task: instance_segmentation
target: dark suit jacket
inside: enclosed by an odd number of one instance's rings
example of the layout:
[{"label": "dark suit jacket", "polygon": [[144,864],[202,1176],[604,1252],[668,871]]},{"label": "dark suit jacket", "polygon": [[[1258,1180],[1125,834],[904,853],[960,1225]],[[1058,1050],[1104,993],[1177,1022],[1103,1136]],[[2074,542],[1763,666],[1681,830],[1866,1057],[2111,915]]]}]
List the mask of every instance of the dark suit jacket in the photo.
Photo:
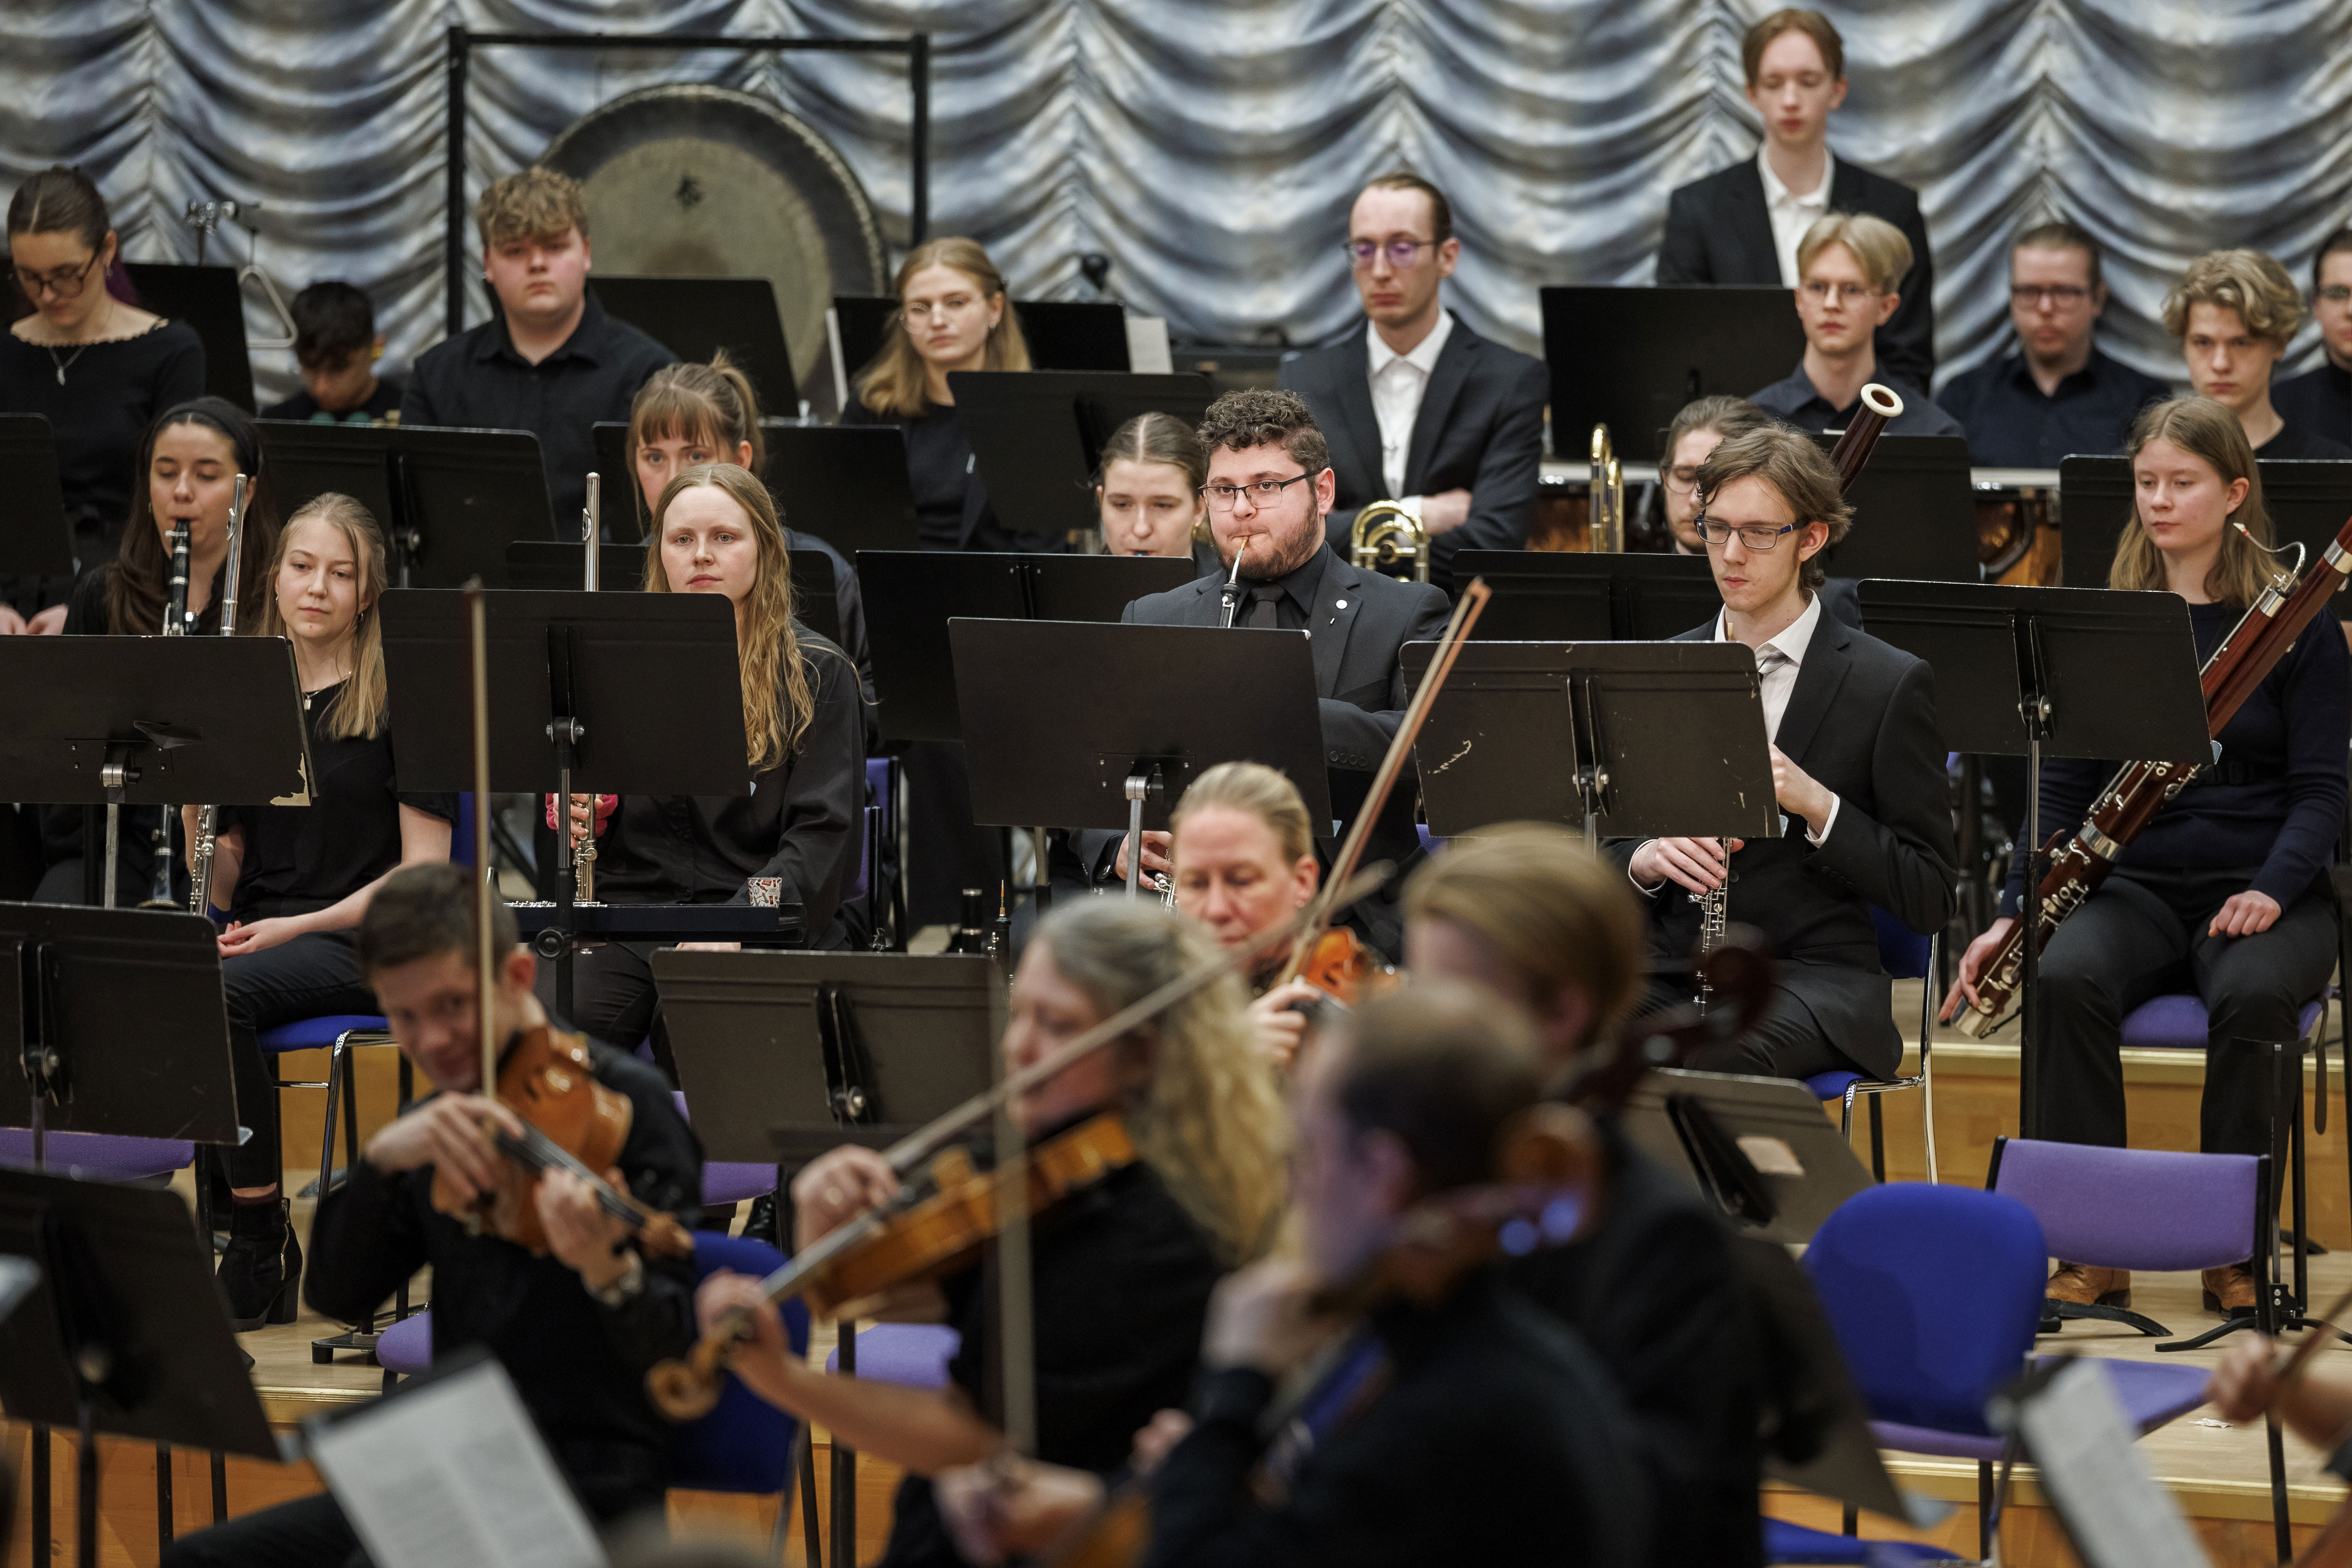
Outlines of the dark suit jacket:
[{"label": "dark suit jacket", "polygon": [[[1760,174],[1753,156],[1673,191],[1654,281],[1661,285],[1769,285],[1783,283]],[[1901,301],[1893,318],[1874,337],[1880,365],[1922,389],[1930,388],[1935,366],[1932,257],[1916,193],[1904,185],[1834,157],[1829,211],[1872,214],[1897,225],[1911,244],[1915,262],[1900,286]]]},{"label": "dark suit jacket", "polygon": [[[1538,493],[1548,374],[1543,362],[1479,337],[1457,318],[1432,372],[1408,445],[1403,496],[1427,495],[1463,486],[1473,493],[1468,521],[1432,541],[1432,580],[1450,587],[1452,555],[1463,549],[1515,549],[1525,547]],[[1305,397],[1331,448],[1337,498],[1327,521],[1327,538],[1345,558],[1356,513],[1370,502],[1390,497],[1382,474],[1381,435],[1370,384],[1366,321],[1336,345],[1299,355],[1280,366],[1280,385]]]},{"label": "dark suit jacket", "polygon": [[[1398,653],[1406,641],[1433,641],[1442,635],[1451,612],[1446,595],[1433,586],[1399,580],[1350,564],[1332,551],[1326,560],[1309,635],[1334,813],[1341,823],[1352,822],[1401,721],[1408,699]],[[1125,607],[1121,620],[1131,624],[1222,626],[1221,578],[1211,575],[1177,589],[1135,601]],[[1419,851],[1412,789],[1401,779],[1366,846],[1365,863],[1387,859],[1402,869]],[[1392,891],[1402,883],[1402,874],[1389,884],[1392,894],[1366,901],[1358,925],[1370,940],[1394,954],[1396,934]],[[1099,875],[1119,832],[1090,830],[1079,835],[1085,862]]]},{"label": "dark suit jacket", "polygon": [[[1804,821],[1792,816],[1780,840],[1752,840],[1733,857],[1728,917],[1761,930],[1780,961],[1779,980],[1810,1012],[1828,1042],[1871,1071],[1890,1076],[1899,1065],[1902,1045],[1892,1017],[1892,983],[1880,967],[1871,905],[1882,907],[1921,934],[1940,930],[1953,912],[1957,873],[1943,746],[1936,722],[1932,670],[1925,663],[1833,618],[1824,608],[1784,713],[1777,745],[1842,800],[1829,837],[1818,849],[1806,841]],[[1700,910],[1677,884],[1669,883],[1653,898],[1651,927],[1664,953],[1680,958],[1696,946]],[[1610,847],[1621,863],[1629,862],[1639,841],[1622,839]],[[1676,640],[1706,640],[1715,634],[1712,621]]]}]

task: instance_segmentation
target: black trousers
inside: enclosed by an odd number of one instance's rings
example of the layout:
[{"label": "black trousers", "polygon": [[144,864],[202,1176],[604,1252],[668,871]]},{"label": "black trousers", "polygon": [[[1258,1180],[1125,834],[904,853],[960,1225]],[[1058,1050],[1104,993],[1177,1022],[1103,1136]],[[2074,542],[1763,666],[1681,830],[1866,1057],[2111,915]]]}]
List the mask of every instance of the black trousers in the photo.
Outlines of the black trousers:
[{"label": "black trousers", "polygon": [[2221,869],[2119,870],[2053,935],[2040,961],[2040,1095],[2035,1136],[2059,1141],[2123,1147],[2126,1144],[2126,1097],[2119,1054],[2122,1019],[2156,996],[2192,990],[2202,998],[2210,1018],[2200,1143],[2204,1152],[2265,1154],[2270,1065],[2260,1052],[2237,1048],[2235,1042],[2275,1043],[2294,1040],[2299,1009],[2320,995],[2336,964],[2337,934],[2325,896],[2312,892],[2290,904],[2268,931],[2240,937],[2208,936],[2207,926],[2224,901],[2249,886],[2252,872]]},{"label": "black trousers", "polygon": [[[1825,1071],[1846,1071],[1875,1076],[1834,1048],[1805,1003],[1784,986],[1776,987],[1773,1006],[1758,1028],[1727,1042],[1700,1048],[1685,1065],[1698,1071],[1802,1080]],[[1687,990],[1676,999],[1688,1000]]]},{"label": "black trousers", "polygon": [[230,1183],[235,1187],[262,1187],[279,1180],[282,1158],[274,1071],[256,1043],[260,1032],[306,1019],[338,1014],[373,1014],[378,1005],[371,989],[362,983],[352,944],[353,932],[308,933],[273,947],[224,960],[223,974],[239,1121],[253,1135],[226,1155]]},{"label": "black trousers", "polygon": [[[565,1020],[572,1029],[623,1051],[632,1051],[650,1035],[656,1038],[656,1054],[667,1056],[667,1037],[660,1025],[657,994],[650,967],[650,956],[665,944],[613,942],[574,951],[572,969],[573,1000]],[[533,986],[541,1005],[558,1017],[555,963],[541,961]]]},{"label": "black trousers", "polygon": [[176,1539],[161,1558],[162,1568],[370,1568],[371,1561],[341,1508],[331,1495],[321,1493],[262,1510]]}]

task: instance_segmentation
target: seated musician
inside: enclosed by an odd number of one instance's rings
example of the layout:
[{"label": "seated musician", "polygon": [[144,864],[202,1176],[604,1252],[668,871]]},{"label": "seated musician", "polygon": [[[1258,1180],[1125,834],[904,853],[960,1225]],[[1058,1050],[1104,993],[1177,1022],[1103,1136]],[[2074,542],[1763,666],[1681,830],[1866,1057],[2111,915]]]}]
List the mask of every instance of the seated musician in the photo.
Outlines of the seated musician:
[{"label": "seated musician", "polygon": [[2352,442],[2352,226],[2335,230],[2322,243],[2313,263],[2312,315],[2318,329],[2325,360],[2315,369],[2272,385],[2272,406],[2288,423],[2338,442]]},{"label": "seated musician", "polygon": [[[1223,394],[1208,407],[1199,433],[1209,452],[1208,496],[1211,528],[1222,560],[1247,586],[1234,616],[1234,625],[1310,632],[1325,758],[1332,771],[1333,809],[1344,821],[1362,800],[1407,706],[1399,653],[1403,643],[1438,639],[1449,620],[1446,596],[1433,586],[1400,581],[1345,561],[1326,544],[1325,521],[1334,503],[1336,481],[1326,440],[1304,398],[1286,391],[1251,390]],[[1140,624],[1219,626],[1224,623],[1220,578],[1213,577],[1128,604],[1121,620]],[[1420,851],[1409,792],[1392,794],[1368,844],[1365,859],[1403,865]],[[1348,921],[1378,950],[1394,956],[1400,934],[1391,894],[1360,902]],[[1080,836],[1091,868],[1126,877],[1124,834],[1090,832]],[[1169,871],[1165,850],[1147,841],[1141,857],[1146,873]]]},{"label": "seated musician", "polygon": [[1947,384],[1937,400],[1966,429],[1972,464],[1982,466],[2054,470],[2066,455],[2119,453],[2138,410],[2170,394],[2165,384],[2105,355],[2095,345],[2093,332],[2108,299],[2096,238],[2077,223],[2061,221],[2040,224],[2020,235],[2010,252],[2010,318],[2020,352],[1966,371]]},{"label": "seated musician", "polygon": [[[1128,1459],[1132,1434],[1162,1408],[1183,1404],[1194,1383],[1209,1294],[1221,1272],[1265,1251],[1279,1220],[1287,1125],[1270,1072],[1249,1043],[1237,981],[1227,977],[1174,1006],[1156,1020],[1065,1070],[1014,1103],[1014,1116],[1029,1140],[1045,1139],[1106,1112],[1120,1113],[1140,1155],[1035,1216],[1031,1232],[1037,1459],[1087,1472],[1110,1472]],[[832,1431],[842,1443],[906,1467],[883,1563],[894,1568],[961,1563],[933,1500],[932,1474],[992,1458],[1007,1442],[991,1399],[994,1304],[978,1264],[898,1293],[898,1309],[941,1316],[963,1332],[944,1392],[822,1375],[792,1355],[773,1307],[760,1305],[754,1338],[734,1358],[734,1373],[764,1398]],[[1026,1066],[1216,953],[1206,933],[1150,905],[1091,899],[1051,913],[1032,936],[1013,977],[1003,1052],[1008,1071]],[[793,1183],[802,1248],[897,1193],[899,1180],[877,1152],[847,1145],[810,1165]],[[755,1281],[720,1273],[705,1281],[698,1303],[706,1325],[728,1307],[761,1302]]]},{"label": "seated musician", "polygon": [[1813,224],[1829,213],[1872,214],[1896,228],[1908,243],[1911,260],[1888,281],[1901,303],[1876,330],[1876,350],[1888,372],[1925,389],[1936,369],[1931,296],[1934,275],[1927,229],[1913,189],[1832,154],[1827,137],[1828,120],[1848,94],[1842,36],[1820,10],[1782,8],[1750,25],[1740,44],[1746,97],[1762,122],[1763,137],[1757,154],[1673,191],[1655,273],[1657,285],[1796,285],[1801,280],[1799,244]]},{"label": "seated musician", "polygon": [[[720,349],[709,363],[679,361],[657,369],[632,400],[625,445],[644,509],[637,516],[649,518],[671,478],[688,468],[709,463],[730,463],[764,477],[766,455],[756,393],[748,377]],[[839,645],[856,662],[866,699],[872,701],[871,663],[859,583],[850,561],[824,539],[790,526],[779,510],[787,553],[810,549],[824,554],[831,565]]]},{"label": "seated musician", "polygon": [[1660,448],[1666,455],[1659,472],[1666,518],[1676,555],[1703,555],[1706,548],[1697,531],[1696,478],[1699,465],[1720,442],[1769,423],[1772,418],[1745,398],[1717,394],[1698,398],[1679,410],[1666,428]]},{"label": "seated musician", "polygon": [[1728,882],[1727,919],[1759,928],[1778,956],[1778,997],[1762,1026],[1738,1040],[1702,1051],[1694,1067],[1799,1079],[1834,1069],[1892,1076],[1904,1049],[1892,1018],[1892,982],[1879,967],[1872,906],[1883,907],[1918,932],[1937,931],[1951,915],[1956,874],[1943,747],[1935,718],[1932,671],[1921,661],[1822,613],[1821,551],[1845,535],[1851,521],[1834,468],[1810,438],[1774,427],[1722,443],[1699,468],[1700,527],[1725,607],[1715,622],[1679,639],[1746,642],[1756,653],[1783,837],[1755,842],[1679,837],[1613,843],[1612,852],[1652,902],[1651,929],[1664,959],[1677,962],[1696,949],[1703,895]]},{"label": "seated musician", "polygon": [[676,359],[672,352],[642,330],[608,315],[586,287],[592,260],[587,213],[581,187],[567,175],[537,165],[491,183],[475,204],[486,278],[498,297],[499,313],[430,349],[416,361],[398,413],[401,424],[528,430],[538,438],[558,535],[570,538],[585,503],[585,475],[598,466],[592,429],[597,422],[626,419],[633,396],[654,370]]},{"label": "seated musician", "polygon": [[[1737,1304],[1746,1289],[1713,1203],[1637,1149],[1605,1109],[1593,1115],[1606,1161],[1607,1204],[1592,1230],[1572,1243],[1537,1250],[1504,1265],[1505,1277],[1527,1298],[1568,1323],[1603,1363],[1626,1406],[1653,1497],[1669,1500],[1654,1520],[1648,1561],[1661,1568],[1704,1563],[1720,1568],[1760,1564],[1758,1352]],[[1586,852],[1580,838],[1551,825],[1517,823],[1454,841],[1418,869],[1404,890],[1407,959],[1413,984],[1445,977],[1480,986],[1530,1015],[1551,1093],[1605,1044],[1635,998],[1643,959],[1643,914],[1612,865]]]},{"label": "seated musician", "polygon": [[2274,258],[2255,250],[2236,249],[2210,252],[2193,261],[2163,302],[2165,329],[2180,344],[2194,392],[2224,402],[2236,415],[2256,458],[2301,459],[2352,459],[2352,432],[2321,432],[2287,419],[2273,405],[2271,375],[2301,326],[2305,306],[2291,277]]},{"label": "seated musician", "polygon": [[[1140,1560],[1154,1568],[1475,1563],[1630,1565],[1649,1560],[1645,1538],[1661,1512],[1703,1507],[1698,1499],[1654,1494],[1633,1454],[1633,1429],[1600,1354],[1516,1289],[1507,1265],[1477,1260],[1412,1291],[1373,1284],[1407,1215],[1494,1180],[1503,1140],[1538,1100],[1541,1071],[1526,1019],[1480,988],[1442,979],[1418,983],[1353,1013],[1304,1069],[1292,1185],[1303,1255],[1271,1259],[1234,1275],[1213,1298],[1201,1354],[1204,1374],[1187,1418],[1171,1412],[1138,1439],[1143,1461],[1177,1438],[1150,1471],[1151,1539]],[[1039,1465],[1020,1468],[1009,1499],[953,1476],[941,1479],[951,1518],[972,1562],[1051,1544],[1102,1489],[1098,1479]],[[1275,1414],[1278,1387],[1343,1329],[1317,1298],[1366,1294],[1360,1334],[1342,1345],[1291,1420]]]},{"label": "seated musician", "polygon": [[[371,1138],[350,1177],[319,1200],[305,1298],[325,1315],[357,1322],[423,1267],[432,1267],[435,1356],[480,1345],[500,1360],[552,1455],[592,1517],[604,1522],[665,1506],[672,1429],[648,1405],[644,1377],[655,1362],[682,1354],[692,1338],[690,1264],[630,1246],[624,1223],[604,1214],[588,1185],[558,1169],[546,1173],[525,1198],[544,1224],[550,1252],[540,1257],[494,1233],[471,1234],[460,1218],[434,1207],[436,1180],[463,1200],[495,1190],[514,1174],[483,1136],[487,1124],[519,1136],[524,1129],[512,1110],[481,1093],[475,877],[466,866],[406,867],[380,888],[359,928],[356,957],[399,1046],[434,1091]],[[612,1180],[648,1207],[692,1219],[701,1183],[701,1152],[658,1073],[627,1054],[589,1043],[594,1079],[629,1100],[633,1119]],[[324,1492],[242,1517],[180,1540],[163,1554],[164,1568],[349,1568],[361,1548],[336,1500]],[[499,964],[490,1016],[509,1051],[530,1031],[551,1027],[530,991],[534,960],[502,904],[491,915]]]},{"label": "seated musician", "polygon": [[261,412],[264,418],[321,423],[396,423],[405,391],[404,382],[379,376],[375,368],[385,349],[383,335],[377,329],[373,303],[366,293],[346,282],[328,280],[311,284],[298,293],[289,307],[295,328],[293,350],[303,391]]},{"label": "seated musician", "polygon": [[1113,434],[1101,454],[1095,491],[1104,547],[1109,554],[1192,559],[1203,575],[1222,570],[1208,532],[1206,503],[1202,492],[1206,481],[1207,457],[1196,434],[1181,420],[1166,413],[1148,412],[1128,420]]},{"label": "seated musician", "polygon": [[[212,636],[219,632],[236,475],[243,472],[249,479],[238,596],[248,615],[268,598],[278,529],[272,487],[264,473],[259,440],[249,417],[222,399],[204,396],[169,408],[150,426],[138,455],[129,516],[114,557],[75,581],[61,629],[68,635],[154,635],[162,632],[171,596],[172,534],[183,522],[191,538],[185,633]],[[46,870],[34,896],[40,903],[81,903],[100,879],[85,866],[84,808],[51,806],[41,813]],[[121,810],[118,851],[118,904],[128,908],[148,899],[154,885],[154,852],[163,815],[157,808],[129,806]],[[187,891],[174,879],[173,900],[184,909]],[[88,852],[102,854],[102,838]]]},{"label": "seated musician", "polygon": [[[1211,768],[1195,779],[1171,813],[1168,855],[1174,867],[1171,882],[1177,910],[1207,926],[1225,947],[1235,946],[1292,915],[1313,899],[1319,879],[1308,812],[1294,784],[1277,769],[1253,762],[1228,762]],[[1253,1033],[1270,1062],[1289,1066],[1306,1036],[1310,1016],[1302,1008],[1323,994],[1302,979],[1272,984],[1290,955],[1290,945],[1280,944],[1260,956],[1248,978],[1255,997],[1249,1010]]]},{"label": "seated musician", "polygon": [[[275,1074],[256,1043],[259,1032],[305,1019],[375,1010],[353,948],[354,932],[387,879],[404,866],[447,861],[457,797],[401,791],[389,724],[381,622],[375,612],[385,580],[385,540],[373,517],[354,498],[329,492],[299,507],[278,538],[268,594],[257,607],[260,634],[289,639],[304,696],[312,779],[308,806],[224,806],[219,809],[210,901],[229,916],[219,943],[239,1121],[253,1135],[224,1155],[233,1197],[228,1242],[216,1273],[238,1331],[294,1321],[301,1255],[278,1185],[281,1158]],[[195,844],[198,808],[183,808],[184,844]]]},{"label": "seated musician", "polygon": [[1537,498],[1549,380],[1543,362],[1480,336],[1442,307],[1441,286],[1460,256],[1449,203],[1433,183],[1409,172],[1393,172],[1371,181],[1352,204],[1346,246],[1365,321],[1337,344],[1285,360],[1278,384],[1304,397],[1330,444],[1336,492],[1325,526],[1335,550],[1347,551],[1359,509],[1380,498],[1396,499],[1419,520],[1430,539],[1433,581],[1451,584],[1450,559],[1456,550],[1524,549]]},{"label": "seated musician", "polygon": [[1878,363],[1873,330],[1890,318],[1900,302],[1897,287],[1910,266],[1911,244],[1895,226],[1875,216],[1832,212],[1813,225],[1798,246],[1796,304],[1808,348],[1792,375],[1752,394],[1752,402],[1774,417],[1809,434],[1844,428],[1858,413],[1863,387],[1875,381],[1901,398],[1904,412],[1886,427],[1890,434],[1963,435],[1958,422],[1931,401],[1924,390]]},{"label": "seated musician", "polygon": [[[795,622],[787,556],[769,491],[746,468],[711,463],[685,470],[670,480],[655,509],[646,591],[723,594],[734,607],[751,792],[729,797],[596,796],[593,802],[594,884],[599,900],[616,904],[748,904],[750,878],[780,878],[782,900],[801,905],[807,947],[837,948],[846,941],[840,900],[857,866],[865,799],[865,727],[856,668],[843,651]],[[577,954],[573,970],[575,1024],[595,1038],[632,1043],[651,1032],[658,1060],[667,1056],[649,963],[655,943],[609,942]],[[592,829],[590,796],[574,795],[570,815],[576,843]],[[541,1001],[552,998],[551,968],[541,976]],[[690,944],[732,949],[738,943]]]},{"label": "seated musician", "polygon": [[[2125,850],[2116,871],[2052,936],[2039,959],[2041,1086],[2035,1137],[2121,1147],[2127,1137],[2119,1055],[2122,1014],[2154,994],[2193,988],[2210,1014],[2200,1146],[2208,1152],[2267,1153],[2267,1061],[2231,1042],[2294,1040],[2299,1008],[2321,995],[2336,961],[2336,936],[2326,877],[2346,809],[2346,749],[2352,741],[2352,665],[2332,614],[2320,614],[2219,735],[2219,762],[2168,801]],[[2130,445],[2137,502],[2118,542],[2108,587],[2172,592],[2186,598],[2201,662],[2272,580],[2274,566],[2231,522],[2267,545],[2271,530],[2241,417],[2217,400],[2186,397],[2152,407],[2134,425]],[[2073,831],[2117,764],[2054,758],[2044,763],[2041,811],[2049,831]],[[2012,923],[2023,890],[2023,862],[2012,872],[2000,920],[1965,952],[1945,1015],[1976,994],[1985,962]],[[2128,1273],[2062,1262],[2048,1286],[2051,1297],[2080,1303],[2128,1300]],[[2204,1271],[2206,1305],[2228,1312],[2253,1304],[2254,1277],[2243,1265]]]}]

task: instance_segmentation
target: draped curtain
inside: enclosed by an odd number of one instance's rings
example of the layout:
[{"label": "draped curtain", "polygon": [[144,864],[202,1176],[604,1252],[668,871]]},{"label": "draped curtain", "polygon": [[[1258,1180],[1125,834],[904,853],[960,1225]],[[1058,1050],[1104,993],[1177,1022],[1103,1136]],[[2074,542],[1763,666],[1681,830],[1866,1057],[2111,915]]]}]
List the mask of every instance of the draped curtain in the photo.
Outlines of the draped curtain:
[{"label": "draped curtain", "polygon": [[[1742,95],[1737,42],[1762,0],[377,0],[365,6],[213,0],[10,0],[0,11],[0,179],[68,161],[100,181],[132,259],[194,260],[190,201],[234,197],[247,210],[213,237],[205,259],[258,265],[286,295],[320,277],[345,277],[373,294],[395,370],[443,335],[444,29],[868,37],[922,29],[934,34],[929,232],[981,238],[1024,297],[1078,294],[1078,255],[1108,254],[1111,292],[1192,341],[1317,343],[1347,329],[1357,312],[1339,245],[1353,190],[1387,168],[1417,169],[1450,193],[1465,249],[1449,299],[1477,329],[1538,351],[1540,285],[1648,282],[1669,188],[1754,152],[1757,126]],[[2220,245],[2265,248],[2305,278],[2317,241],[2345,219],[2352,172],[2352,0],[2278,0],[2218,8],[2180,0],[1864,0],[1825,6],[1846,37],[1852,96],[1832,123],[1835,152],[1918,188],[1937,259],[1937,351],[1947,373],[2006,350],[2006,236],[2045,215],[2072,216],[2100,236],[2114,292],[2102,332],[2120,358],[2175,381],[2182,372],[2158,319],[2163,292],[2189,257]],[[473,58],[468,189],[530,160],[573,119],[618,94],[661,80],[710,80],[770,96],[818,126],[858,172],[895,246],[907,242],[908,102],[903,57],[844,55],[494,49]],[[290,353],[255,352],[265,396],[292,388]],[[257,286],[247,287],[250,334],[278,331]],[[2307,328],[2294,365],[2316,354]]]}]

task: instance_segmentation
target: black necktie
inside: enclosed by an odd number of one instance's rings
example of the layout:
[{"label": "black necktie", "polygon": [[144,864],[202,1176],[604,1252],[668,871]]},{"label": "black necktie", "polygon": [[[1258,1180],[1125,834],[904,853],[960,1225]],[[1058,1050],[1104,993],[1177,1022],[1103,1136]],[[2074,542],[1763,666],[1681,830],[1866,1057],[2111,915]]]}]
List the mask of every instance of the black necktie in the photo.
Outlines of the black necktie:
[{"label": "black necktie", "polygon": [[1277,584],[1259,584],[1251,589],[1252,604],[1244,624],[1252,628],[1278,629],[1277,607],[1284,590]]}]

